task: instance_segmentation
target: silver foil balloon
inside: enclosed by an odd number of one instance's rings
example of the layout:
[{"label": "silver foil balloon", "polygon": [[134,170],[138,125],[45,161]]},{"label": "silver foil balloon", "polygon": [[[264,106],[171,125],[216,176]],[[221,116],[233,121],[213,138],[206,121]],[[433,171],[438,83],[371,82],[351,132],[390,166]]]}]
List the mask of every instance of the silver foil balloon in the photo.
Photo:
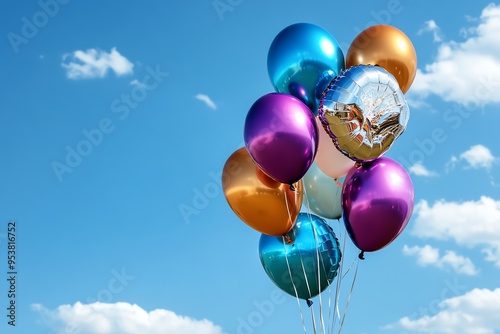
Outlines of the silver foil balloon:
[{"label": "silver foil balloon", "polygon": [[390,148],[394,141],[405,131],[410,113],[406,99],[395,78],[382,67],[369,65],[361,65],[348,68],[333,80],[324,92],[320,102],[319,118],[338,149],[348,157],[358,162],[371,161],[381,156]]}]

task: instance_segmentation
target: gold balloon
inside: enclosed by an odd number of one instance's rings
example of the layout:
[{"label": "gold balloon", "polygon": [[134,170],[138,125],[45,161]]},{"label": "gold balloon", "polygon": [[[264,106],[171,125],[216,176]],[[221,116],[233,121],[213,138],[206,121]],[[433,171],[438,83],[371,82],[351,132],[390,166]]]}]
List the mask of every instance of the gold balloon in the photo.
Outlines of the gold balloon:
[{"label": "gold balloon", "polygon": [[238,217],[255,230],[268,235],[277,236],[283,235],[291,230],[300,211],[303,197],[303,185],[301,180],[294,184],[295,191],[290,189],[290,185],[281,183],[274,180],[261,171],[253,161],[245,147],[234,152],[228,159],[225,164],[222,177],[222,186],[227,202]]},{"label": "gold balloon", "polygon": [[414,80],[417,68],[417,58],[415,49],[409,38],[400,30],[392,26],[386,25],[375,25],[364,30],[353,41],[346,55],[346,68],[357,65],[377,65],[382,67],[389,72],[396,78],[403,93],[407,92]]}]

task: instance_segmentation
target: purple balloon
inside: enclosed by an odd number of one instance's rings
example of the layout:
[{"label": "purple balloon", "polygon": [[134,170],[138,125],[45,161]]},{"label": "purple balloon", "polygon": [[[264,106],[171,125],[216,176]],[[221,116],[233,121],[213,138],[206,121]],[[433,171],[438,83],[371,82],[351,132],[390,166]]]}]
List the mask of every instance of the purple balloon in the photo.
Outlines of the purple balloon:
[{"label": "purple balloon", "polygon": [[364,164],[360,167],[351,169],[345,179],[342,191],[342,201],[343,217],[346,229],[352,241],[360,250],[369,252],[378,250],[388,245],[397,238],[406,226],[411,216],[414,205],[414,187],[408,172],[398,162],[386,157],[382,157]]},{"label": "purple balloon", "polygon": [[311,111],[303,102],[289,94],[279,93],[271,93],[261,97],[251,106],[245,121],[244,133],[245,145],[255,163],[270,177],[282,183],[292,184],[300,180],[305,174],[313,162],[316,154],[319,139],[317,126]]}]

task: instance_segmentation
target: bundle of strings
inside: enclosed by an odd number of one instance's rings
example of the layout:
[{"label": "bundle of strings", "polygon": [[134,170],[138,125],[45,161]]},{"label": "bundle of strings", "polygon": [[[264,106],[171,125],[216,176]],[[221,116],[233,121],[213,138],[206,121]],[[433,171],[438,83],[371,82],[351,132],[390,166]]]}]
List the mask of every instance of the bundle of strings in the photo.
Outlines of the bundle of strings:
[{"label": "bundle of strings", "polygon": [[[335,333],[337,322],[339,326],[338,334],[342,332],[346,317],[348,308],[354,288],[358,271],[359,259],[355,258],[344,273],[344,263],[345,259],[342,255],[339,265],[336,284],[330,284],[328,287],[328,302],[327,310],[328,314],[327,325],[325,322],[323,300],[321,290],[318,295],[319,303],[319,324],[317,323],[315,314],[314,303],[309,299],[305,300],[311,313],[311,323],[314,334],[331,334]],[[293,279],[292,271],[288,260],[287,245],[291,242],[284,237],[282,237],[285,256],[288,271],[296,298],[303,329],[305,334],[308,333],[301,302],[298,293],[297,287]],[[342,282],[355,265],[355,268],[349,290],[349,292],[343,312],[341,317],[339,306],[342,286]],[[323,258],[320,256],[318,247],[316,247],[316,265],[317,269],[318,289],[321,285],[321,268],[324,267]],[[347,234],[340,225],[340,220],[336,220],[339,224],[340,238],[342,242],[342,249],[341,253],[345,254]],[[313,296],[307,276],[302,255],[299,253],[301,259],[302,269],[309,294]],[[318,245],[318,237],[315,229],[313,228],[313,232],[315,244]],[[284,195],[289,216],[291,218],[288,202]],[[304,196],[306,203],[306,207],[309,208],[308,197]],[[332,290],[335,289],[335,296],[332,304]],[[307,214],[312,222],[312,216],[308,209]],[[338,180],[334,180],[337,186],[341,186]],[[304,195],[308,190],[304,188]]]}]

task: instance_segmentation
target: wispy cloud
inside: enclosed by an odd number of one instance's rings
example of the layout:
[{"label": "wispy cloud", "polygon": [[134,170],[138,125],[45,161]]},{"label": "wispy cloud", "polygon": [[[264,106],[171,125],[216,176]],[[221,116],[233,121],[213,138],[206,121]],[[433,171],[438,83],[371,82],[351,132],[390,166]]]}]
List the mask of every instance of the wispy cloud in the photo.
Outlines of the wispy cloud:
[{"label": "wispy cloud", "polygon": [[[436,95],[447,101],[451,101],[465,104],[480,105],[491,103],[500,103],[500,59],[498,55],[500,51],[500,40],[497,35],[500,30],[500,5],[491,4],[484,8],[477,22],[469,22],[472,26],[462,31],[467,31],[466,39],[459,41],[439,41],[437,52],[435,60],[417,71],[416,77],[408,95],[413,100],[424,98],[432,94]],[[433,21],[428,21],[424,30],[436,32],[438,28]],[[451,81],[445,78],[454,78]]]},{"label": "wispy cloud", "polygon": [[201,334],[223,334],[222,329],[208,320],[197,320],[184,316],[178,315],[171,311],[163,309],[156,309],[148,312],[137,305],[122,302],[114,303],[101,303],[83,304],[78,302],[73,305],[61,305],[54,310],[50,310],[39,304],[32,305],[32,309],[40,314],[44,323],[59,334],[67,333],[67,329],[71,328],[72,332],[85,333],[118,334],[190,334],[194,333]]},{"label": "wispy cloud", "polygon": [[500,287],[493,290],[476,288],[462,295],[445,299],[438,304],[438,313],[431,316],[427,315],[416,319],[411,319],[405,316],[395,323],[382,327],[387,330],[403,330],[404,332],[423,333],[445,334],[456,333],[477,333],[492,334],[500,331],[500,303]]},{"label": "wispy cloud", "polygon": [[214,110],[218,109],[217,108],[217,106],[208,95],[202,94],[198,94],[194,96],[196,97],[195,98],[203,102],[209,107]]},{"label": "wispy cloud", "polygon": [[63,58],[62,67],[66,70],[66,74],[69,79],[80,79],[103,78],[106,76],[109,71],[113,71],[117,76],[121,76],[133,73],[133,69],[134,65],[126,58],[119,53],[116,48],[112,48],[110,52],[94,49],[89,49],[85,51],[79,50],[64,55]]},{"label": "wispy cloud", "polygon": [[[446,165],[446,171],[448,172],[454,169],[458,165],[462,162],[465,169],[485,169],[490,174],[490,171],[494,164],[499,163],[499,158],[495,157],[488,148],[482,145],[474,145],[467,150],[463,152],[458,156],[452,156]],[[494,185],[492,174],[490,176],[491,181]]]},{"label": "wispy cloud", "polygon": [[415,221],[413,225],[412,234],[422,238],[430,238],[438,240],[453,240],[459,245],[472,248],[479,247],[484,254],[486,254],[485,260],[493,262],[500,267],[500,202],[486,196],[482,196],[478,201],[472,201],[458,202],[441,200],[431,204],[422,199],[415,207],[414,213]]},{"label": "wispy cloud", "polygon": [[439,174],[433,171],[429,171],[422,163],[416,163],[409,168],[410,173],[414,174],[418,176],[431,177],[438,176]]},{"label": "wispy cloud", "polygon": [[458,273],[472,276],[477,274],[478,272],[470,259],[466,257],[457,254],[453,251],[447,250],[443,256],[440,256],[440,250],[429,245],[426,245],[422,247],[418,246],[410,246],[404,245],[403,250],[403,255],[415,256],[419,265],[424,267],[429,266],[433,266],[442,269],[451,269]]},{"label": "wispy cloud", "polygon": [[445,168],[447,173],[454,169],[457,164],[458,164],[459,160],[456,156],[452,156],[448,162],[446,163]]},{"label": "wispy cloud", "polygon": [[138,81],[140,80],[134,79],[129,83],[133,86],[142,87],[142,88],[146,88],[146,85],[142,82]]},{"label": "wispy cloud", "polygon": [[434,20],[429,20],[424,23],[424,27],[420,29],[417,33],[418,35],[422,35],[423,33],[427,33],[429,32],[433,34],[433,40],[436,42],[440,42],[442,39],[441,35],[441,31],[439,27]]}]

